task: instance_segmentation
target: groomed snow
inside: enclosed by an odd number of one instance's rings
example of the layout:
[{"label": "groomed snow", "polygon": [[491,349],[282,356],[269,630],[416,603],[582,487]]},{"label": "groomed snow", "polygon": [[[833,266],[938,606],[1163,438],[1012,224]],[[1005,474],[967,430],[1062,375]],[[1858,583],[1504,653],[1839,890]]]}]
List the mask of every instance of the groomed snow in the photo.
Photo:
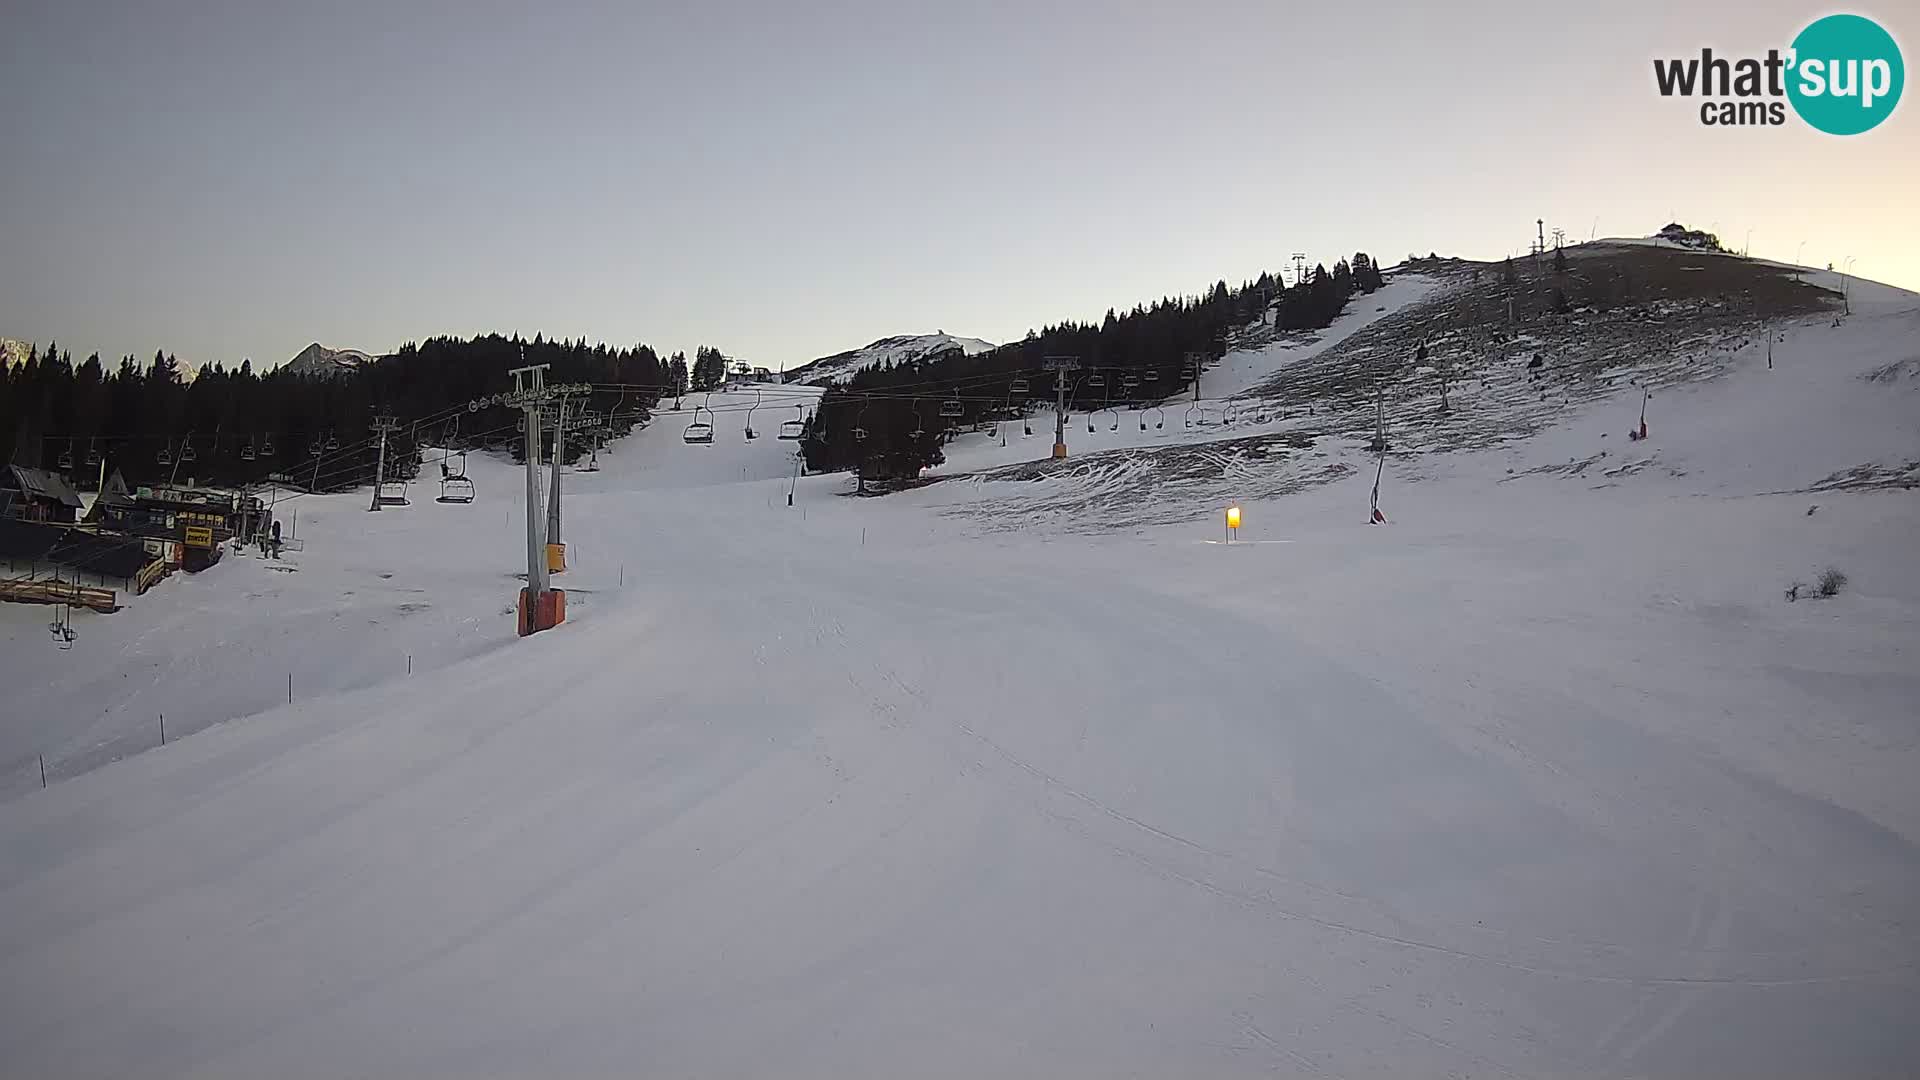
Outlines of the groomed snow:
[{"label": "groomed snow", "polygon": [[[569,623],[518,642],[508,613],[522,561],[514,470],[475,459],[481,502],[369,515],[354,496],[305,499],[293,574],[241,559],[83,625],[73,654],[8,638],[9,682],[38,694],[26,721],[8,697],[6,730],[65,731],[37,711],[152,666],[127,708],[173,693],[183,715],[257,673],[268,695],[293,657],[311,664],[291,704],[257,701],[250,715],[0,803],[0,1057],[17,1076],[1439,1076],[1892,1076],[1918,1062],[1919,735],[1919,505],[1911,490],[1765,494],[1915,447],[1917,378],[1860,377],[1913,354],[1916,298],[1890,290],[1840,330],[1806,325],[1800,367],[1736,372],[1665,396],[1648,452],[1676,466],[1601,479],[1533,470],[1596,438],[1589,415],[1511,449],[1389,466],[1386,529],[1363,525],[1371,471],[1247,507],[1241,543],[1221,544],[1218,506],[1181,489],[1155,493],[1189,520],[1092,534],[993,526],[1010,488],[1042,510],[1080,480],[942,484],[887,499],[845,499],[845,476],[790,478],[792,444],[742,438],[729,408],[714,446],[684,446],[672,412],[568,482]],[[1786,603],[1781,588],[1832,563],[1853,579],[1836,599]]]}]

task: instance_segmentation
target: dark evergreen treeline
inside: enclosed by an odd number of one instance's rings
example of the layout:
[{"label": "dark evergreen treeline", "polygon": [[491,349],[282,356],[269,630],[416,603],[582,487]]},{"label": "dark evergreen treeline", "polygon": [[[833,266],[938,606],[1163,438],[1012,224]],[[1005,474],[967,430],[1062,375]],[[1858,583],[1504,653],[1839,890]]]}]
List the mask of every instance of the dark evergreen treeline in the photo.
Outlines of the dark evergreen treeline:
[{"label": "dark evergreen treeline", "polygon": [[[648,345],[616,350],[603,345],[487,335],[471,339],[431,338],[334,378],[212,365],[190,376],[174,356],[159,351],[147,365],[128,356],[109,369],[96,354],[78,363],[52,343],[0,372],[0,442],[11,449],[11,463],[65,472],[83,489],[95,485],[102,467],[120,470],[132,486],[192,478],[201,485],[242,485],[282,472],[299,484],[335,490],[370,483],[375,463],[370,424],[377,412],[390,413],[403,425],[390,442],[389,475],[411,477],[417,446],[451,442],[456,448],[515,447],[517,411],[498,407],[468,413],[465,403],[511,388],[508,370],[527,364],[549,364],[548,382],[603,386],[581,400],[602,427],[621,435],[649,413],[663,395],[687,391],[690,371],[683,354],[664,362]],[[574,435],[571,457],[582,451],[587,439]]]},{"label": "dark evergreen treeline", "polygon": [[[690,388],[694,391],[710,391],[719,388],[726,380],[727,376],[725,358],[719,349],[703,346],[696,349],[696,358],[690,370]],[[685,358],[679,357],[683,363]]]},{"label": "dark evergreen treeline", "polygon": [[1318,265],[1304,281],[1285,288],[1270,272],[1235,289],[1220,281],[1204,297],[1170,297],[1120,313],[1110,309],[1100,323],[1064,323],[1029,332],[1024,340],[970,356],[957,351],[860,372],[844,385],[828,389],[806,427],[801,446],[809,471],[857,470],[866,478],[907,479],[944,460],[940,446],[951,431],[1024,415],[1029,408],[1054,402],[1054,377],[1043,369],[1048,356],[1075,356],[1083,368],[1073,374],[1072,409],[1161,399],[1191,387],[1194,377],[1186,357],[1201,353],[1202,366],[1225,355],[1229,334],[1259,320],[1281,332],[1322,328],[1333,322],[1355,292],[1370,293],[1384,284],[1380,270],[1363,252],[1328,269]]}]

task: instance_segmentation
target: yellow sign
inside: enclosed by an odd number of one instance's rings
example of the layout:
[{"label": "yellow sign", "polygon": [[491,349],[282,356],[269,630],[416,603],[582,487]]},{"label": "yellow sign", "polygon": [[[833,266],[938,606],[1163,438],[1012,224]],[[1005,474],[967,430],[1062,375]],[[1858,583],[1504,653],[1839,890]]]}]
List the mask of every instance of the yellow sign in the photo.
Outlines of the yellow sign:
[{"label": "yellow sign", "polygon": [[1240,527],[1241,517],[1240,507],[1236,506],[1230,506],[1226,511],[1226,523],[1228,528],[1237,530]]},{"label": "yellow sign", "polygon": [[185,530],[185,543],[189,546],[203,548],[211,548],[213,544],[213,532],[211,528],[206,526],[188,526]]}]

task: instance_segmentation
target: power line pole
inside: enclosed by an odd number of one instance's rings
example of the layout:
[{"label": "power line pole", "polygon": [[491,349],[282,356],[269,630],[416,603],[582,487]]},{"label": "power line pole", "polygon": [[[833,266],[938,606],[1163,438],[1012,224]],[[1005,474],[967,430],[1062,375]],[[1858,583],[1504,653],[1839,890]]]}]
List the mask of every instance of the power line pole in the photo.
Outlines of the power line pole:
[{"label": "power line pole", "polygon": [[379,511],[382,507],[381,493],[384,483],[384,464],[389,434],[398,430],[399,424],[392,415],[379,415],[372,421],[372,429],[379,437],[375,482],[369,511]]},{"label": "power line pole", "polygon": [[1064,434],[1065,428],[1065,395],[1069,387],[1068,373],[1080,368],[1079,358],[1072,356],[1051,356],[1044,359],[1044,369],[1054,371],[1056,375],[1056,436],[1051,457],[1064,460],[1069,454]]}]

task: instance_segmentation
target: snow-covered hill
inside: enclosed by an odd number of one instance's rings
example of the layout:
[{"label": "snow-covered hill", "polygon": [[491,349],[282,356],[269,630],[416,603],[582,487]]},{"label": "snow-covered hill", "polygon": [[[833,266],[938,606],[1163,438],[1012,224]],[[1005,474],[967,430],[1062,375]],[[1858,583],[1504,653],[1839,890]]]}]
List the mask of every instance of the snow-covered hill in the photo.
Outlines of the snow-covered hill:
[{"label": "snow-covered hill", "polygon": [[[1911,556],[1920,503],[1900,468],[1920,459],[1920,296],[1854,282],[1850,317],[1815,311],[1775,320],[1776,340],[1720,338],[1719,314],[1649,309],[1625,378],[1574,348],[1573,320],[1526,330],[1569,359],[1542,396],[1524,353],[1491,352],[1459,383],[1448,420],[1487,439],[1439,426],[1410,344],[1478,317],[1470,267],[1457,277],[1404,275],[1317,336],[1229,353],[1191,428],[1181,406],[1074,414],[1067,462],[1043,465],[1051,439],[1007,424],[951,443],[946,481],[883,499],[850,498],[845,476],[795,477],[789,441],[745,438],[809,407],[794,385],[687,400],[567,479],[568,623],[527,641],[513,638],[511,605],[524,555],[521,474],[502,459],[471,457],[479,502],[366,513],[364,494],[299,498],[302,550],[279,566],[248,556],[164,585],[115,616],[80,615],[71,653],[45,642],[44,613],[2,608],[6,786],[0,828],[0,1047],[20,1075],[259,1075],[1834,1076],[1901,1075],[1920,1055],[1910,1004],[1920,993],[1920,729],[1920,572]],[[1353,424],[1401,367],[1380,500],[1394,524],[1364,525],[1376,463]],[[38,783],[33,747],[123,739],[127,760]],[[1787,601],[1783,587],[1833,565],[1851,580],[1833,599]],[[1642,401],[1641,370],[1658,377],[1647,440],[1619,446]],[[682,441],[696,403],[714,409],[715,443]],[[1244,510],[1237,542],[1222,543],[1221,507]]]},{"label": "snow-covered hill", "polygon": [[955,348],[969,355],[993,349],[993,344],[976,338],[960,337],[938,331],[932,334],[892,336],[880,339],[864,347],[821,358],[786,373],[787,381],[821,386],[844,382],[860,371],[872,366],[889,363],[898,364],[934,357]]},{"label": "snow-covered hill", "polygon": [[362,365],[369,363],[378,358],[361,351],[350,349],[329,349],[316,342],[311,344],[284,365],[283,370],[296,374],[325,377],[336,377],[350,372]]}]

